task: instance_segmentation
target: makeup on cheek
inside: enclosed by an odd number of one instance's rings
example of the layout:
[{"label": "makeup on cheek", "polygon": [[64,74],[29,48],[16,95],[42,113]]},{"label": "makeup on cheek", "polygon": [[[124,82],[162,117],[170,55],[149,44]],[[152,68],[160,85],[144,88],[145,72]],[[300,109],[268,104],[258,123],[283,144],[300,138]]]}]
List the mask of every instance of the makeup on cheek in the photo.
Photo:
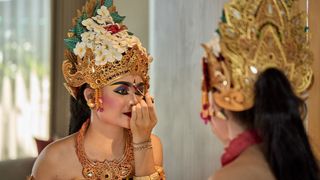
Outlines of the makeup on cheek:
[{"label": "makeup on cheek", "polygon": [[120,107],[121,109],[123,103],[122,98],[123,100],[122,96],[125,96],[120,94],[120,96],[117,92],[113,92],[116,90],[109,90],[111,91],[107,91],[103,94],[102,101],[103,99],[103,103],[106,109],[114,109],[114,108],[118,109]]}]

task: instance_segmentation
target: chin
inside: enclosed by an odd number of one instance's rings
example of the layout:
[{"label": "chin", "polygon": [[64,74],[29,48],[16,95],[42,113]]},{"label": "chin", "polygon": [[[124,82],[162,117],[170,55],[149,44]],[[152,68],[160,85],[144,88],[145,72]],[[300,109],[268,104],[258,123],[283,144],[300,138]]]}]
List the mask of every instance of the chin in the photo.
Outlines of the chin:
[{"label": "chin", "polygon": [[127,117],[123,120],[124,124],[123,122],[122,127],[126,129],[130,129],[130,119],[131,118]]}]

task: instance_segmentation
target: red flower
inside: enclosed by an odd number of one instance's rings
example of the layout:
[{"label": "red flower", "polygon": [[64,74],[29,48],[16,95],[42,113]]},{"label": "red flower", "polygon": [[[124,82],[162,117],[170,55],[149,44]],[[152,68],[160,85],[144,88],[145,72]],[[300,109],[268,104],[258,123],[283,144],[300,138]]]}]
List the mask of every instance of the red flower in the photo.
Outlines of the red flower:
[{"label": "red flower", "polygon": [[121,31],[120,27],[118,26],[120,25],[114,24],[113,25],[109,25],[104,27],[107,31],[111,32],[111,34],[115,34]]}]

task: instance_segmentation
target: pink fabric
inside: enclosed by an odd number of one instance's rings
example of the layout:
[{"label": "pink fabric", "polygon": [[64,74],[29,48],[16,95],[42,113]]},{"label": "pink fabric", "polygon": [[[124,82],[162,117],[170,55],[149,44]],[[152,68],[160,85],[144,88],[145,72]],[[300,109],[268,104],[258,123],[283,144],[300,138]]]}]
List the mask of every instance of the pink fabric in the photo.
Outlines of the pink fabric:
[{"label": "pink fabric", "polygon": [[48,145],[54,141],[54,140],[51,139],[47,140],[42,140],[35,138],[34,138],[36,142],[38,152],[38,156],[44,148]]}]

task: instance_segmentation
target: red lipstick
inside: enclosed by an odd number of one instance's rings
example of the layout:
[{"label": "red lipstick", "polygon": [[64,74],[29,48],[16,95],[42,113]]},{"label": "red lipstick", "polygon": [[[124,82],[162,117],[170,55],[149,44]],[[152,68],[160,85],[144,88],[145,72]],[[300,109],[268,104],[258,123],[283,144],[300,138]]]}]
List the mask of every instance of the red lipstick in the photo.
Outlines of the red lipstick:
[{"label": "red lipstick", "polygon": [[133,113],[130,112],[125,112],[127,113],[122,113],[131,118],[131,114]]}]

